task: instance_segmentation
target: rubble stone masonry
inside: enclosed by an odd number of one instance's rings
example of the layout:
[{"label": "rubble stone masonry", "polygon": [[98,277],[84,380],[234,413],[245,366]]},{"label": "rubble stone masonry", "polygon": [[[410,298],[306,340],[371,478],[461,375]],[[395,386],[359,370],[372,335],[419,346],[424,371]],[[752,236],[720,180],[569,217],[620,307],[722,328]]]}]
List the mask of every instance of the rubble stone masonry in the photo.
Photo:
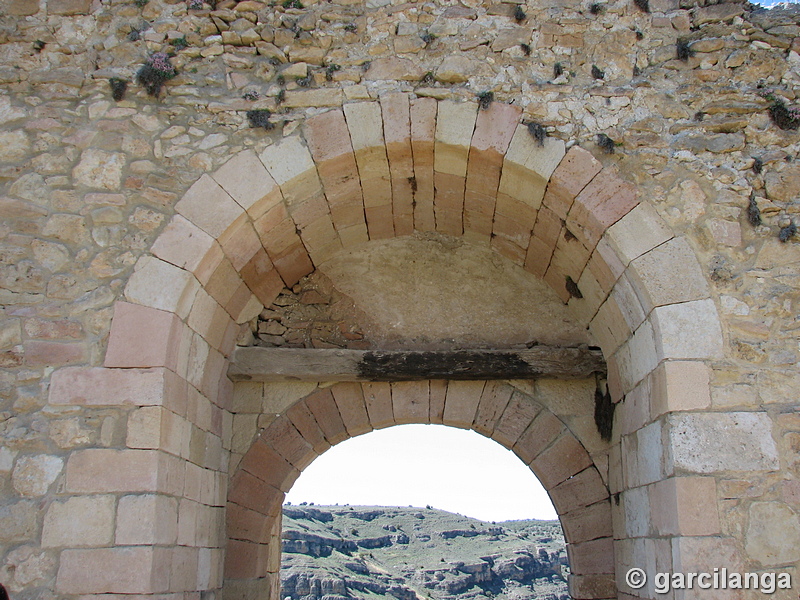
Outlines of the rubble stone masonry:
[{"label": "rubble stone masonry", "polygon": [[[698,0],[507,0],[288,0],[282,3],[236,0],[0,0],[0,578],[16,600],[279,599],[280,507],[285,492],[316,456],[349,437],[401,423],[437,423],[476,430],[515,452],[549,490],[566,532],[573,599],[660,598],[651,585],[631,590],[623,576],[632,566],[655,572],[712,570],[789,572],[795,587],[772,597],[796,600],[800,582],[800,382],[797,314],[800,309],[800,105],[800,10]],[[225,375],[237,345],[369,349],[518,348],[543,342],[602,347],[615,414],[611,440],[601,438],[594,421],[596,381],[449,381],[233,384]],[[755,598],[752,590],[674,593],[677,598]]]}]

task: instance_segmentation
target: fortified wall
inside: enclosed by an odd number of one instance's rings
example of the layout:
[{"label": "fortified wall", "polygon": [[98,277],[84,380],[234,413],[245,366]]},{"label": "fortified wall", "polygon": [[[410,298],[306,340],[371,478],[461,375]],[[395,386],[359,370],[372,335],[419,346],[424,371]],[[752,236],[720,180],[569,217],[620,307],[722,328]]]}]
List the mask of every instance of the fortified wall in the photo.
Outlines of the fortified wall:
[{"label": "fortified wall", "polygon": [[[473,429],[512,449],[549,490],[567,536],[572,598],[660,598],[651,583],[634,590],[624,576],[632,566],[655,572],[788,572],[794,587],[772,597],[796,600],[800,574],[798,363],[799,142],[800,12],[679,0],[511,2],[354,0],[222,1],[0,0],[0,35],[0,377],[0,579],[17,599],[277,599],[282,495],[315,457],[343,439],[399,423],[439,423]],[[237,359],[250,345],[313,351],[422,350],[602,351],[604,376],[415,379],[306,374],[302,381],[251,373]],[[756,598],[758,590],[676,591],[672,597]]]}]

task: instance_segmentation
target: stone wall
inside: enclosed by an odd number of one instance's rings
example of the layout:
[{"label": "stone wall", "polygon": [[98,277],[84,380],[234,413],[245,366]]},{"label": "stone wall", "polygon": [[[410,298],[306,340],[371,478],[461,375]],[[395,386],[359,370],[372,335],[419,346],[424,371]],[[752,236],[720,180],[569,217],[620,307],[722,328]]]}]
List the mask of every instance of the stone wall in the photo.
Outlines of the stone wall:
[{"label": "stone wall", "polygon": [[[799,207],[798,122],[791,112],[800,75],[800,15],[791,10],[753,11],[739,3],[650,2],[546,3],[335,1],[271,6],[252,1],[205,4],[71,0],[3,0],[0,21],[0,297],[0,436],[0,557],[3,580],[20,599],[82,595],[86,568],[100,573],[95,592],[192,594],[221,588],[226,493],[235,426],[229,381],[217,380],[238,336],[275,296],[336,254],[295,204],[309,189],[291,186],[304,168],[317,169],[328,199],[348,196],[355,172],[362,204],[356,213],[331,211],[340,247],[431,231],[490,248],[505,262],[547,282],[606,353],[619,412],[603,480],[615,496],[613,520],[618,572],[646,555],[652,564],[730,566],[795,571],[800,555],[797,388],[798,245],[791,226]],[[241,207],[202,202],[216,180],[246,209],[273,203],[251,184],[255,167],[273,175],[292,213],[269,231],[261,263],[248,262],[249,222],[228,227]],[[560,196],[535,206],[503,200],[463,199],[504,169],[512,199],[543,195],[551,174],[570,147]],[[518,123],[544,126],[549,154],[503,157]],[[152,97],[135,76],[155,52],[169,52],[176,74]],[[108,345],[114,313],[115,323],[149,323],[150,343]],[[642,202],[606,234],[621,214],[598,215],[596,197],[625,197],[633,192]],[[412,109],[408,134],[389,127],[399,92],[421,111],[434,107],[430,123]],[[693,324],[718,314],[722,337],[708,348]],[[597,176],[595,196],[584,199],[592,218],[567,213],[583,186]],[[673,349],[696,343],[702,356],[657,353],[654,336]],[[150,565],[149,585],[117,576],[133,565]],[[291,146],[303,147],[309,163],[275,166]],[[472,138],[476,112],[499,135]],[[191,297],[173,293],[176,275],[195,282]],[[716,499],[700,517],[691,509],[697,496]],[[112,79],[130,82],[120,100],[112,97]],[[260,157],[253,167],[231,166],[230,157]],[[598,226],[594,233],[564,226],[573,220]],[[675,509],[662,518],[649,509],[662,503]],[[565,277],[575,282],[585,299],[570,294]],[[184,252],[181,265],[156,260]]]}]

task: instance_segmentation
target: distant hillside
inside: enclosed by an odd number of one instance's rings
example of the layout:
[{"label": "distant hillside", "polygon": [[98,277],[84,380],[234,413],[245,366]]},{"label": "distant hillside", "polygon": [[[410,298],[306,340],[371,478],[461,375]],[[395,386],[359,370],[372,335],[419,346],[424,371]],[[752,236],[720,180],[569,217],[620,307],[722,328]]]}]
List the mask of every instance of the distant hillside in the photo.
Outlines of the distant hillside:
[{"label": "distant hillside", "polygon": [[512,521],[493,524],[431,508],[286,505],[283,510],[283,552],[281,574],[282,598],[294,600],[373,600],[379,597],[393,597],[399,600],[437,600],[494,598],[498,600],[560,600],[568,598],[566,580],[568,570],[562,531],[558,521]]}]

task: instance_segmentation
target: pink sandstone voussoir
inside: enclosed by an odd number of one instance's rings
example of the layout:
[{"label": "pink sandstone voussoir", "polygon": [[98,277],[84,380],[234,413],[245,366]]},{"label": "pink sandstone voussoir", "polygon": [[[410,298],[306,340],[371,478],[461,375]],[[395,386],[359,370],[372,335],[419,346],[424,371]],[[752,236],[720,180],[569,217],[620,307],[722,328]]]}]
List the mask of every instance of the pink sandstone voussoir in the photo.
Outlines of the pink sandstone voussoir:
[{"label": "pink sandstone voussoir", "polygon": [[371,431],[371,426],[365,404],[360,383],[342,383],[332,386],[331,391],[348,434],[352,437]]},{"label": "pink sandstone voussoir", "polygon": [[[570,597],[574,600],[592,600],[617,598],[617,588],[613,574],[575,575],[569,575],[569,589]],[[619,596],[619,600],[622,600],[622,596]]]},{"label": "pink sandstone voussoir", "polygon": [[262,248],[262,244],[253,226],[252,222],[247,214],[242,214],[218,239],[226,256],[237,271],[241,269],[253,256],[256,252]]},{"label": "pink sandstone voussoir", "polygon": [[540,278],[543,278],[549,266],[555,246],[551,246],[539,238],[534,235],[530,240],[526,254],[524,266],[525,270],[535,275]]},{"label": "pink sandstone voussoir", "polygon": [[383,428],[395,424],[392,402],[391,385],[387,382],[364,382],[362,388],[365,402],[371,425],[375,429]]},{"label": "pink sandstone voussoir", "polygon": [[500,155],[505,154],[518,125],[523,110],[519,106],[502,102],[493,102],[488,108],[479,110],[471,142],[471,147],[478,151],[492,150]]},{"label": "pink sandstone voussoir", "polygon": [[284,286],[284,283],[269,257],[263,249],[260,249],[242,269],[239,274],[249,289],[259,300],[265,306],[269,306],[280,293]]},{"label": "pink sandstone voussoir", "polygon": [[437,102],[432,98],[413,98],[410,103],[411,125],[411,140],[414,165],[414,184],[416,188],[414,199],[416,203],[414,214],[415,229],[422,231],[435,231],[435,219],[433,211],[434,187],[434,142],[436,126]]},{"label": "pink sandstone voussoir", "polygon": [[202,260],[215,244],[214,238],[181,215],[174,216],[168,225],[155,241],[151,250],[155,256],[178,267],[197,274],[196,271],[201,264]]},{"label": "pink sandstone voussoir", "polygon": [[260,558],[266,551],[267,546],[239,540],[229,540],[225,560],[225,574],[226,578],[234,580],[239,579],[245,579],[258,577],[261,572],[259,568],[261,563]]},{"label": "pink sandstone voussoir", "polygon": [[511,261],[521,267],[524,266],[526,258],[526,251],[523,247],[499,234],[492,238],[491,243],[492,248],[498,252],[498,253]]},{"label": "pink sandstone voussoir", "polygon": [[451,381],[448,385],[443,416],[443,424],[468,429],[472,426],[485,383],[481,381]]},{"label": "pink sandstone voussoir", "polygon": [[494,431],[496,425],[508,405],[514,390],[511,386],[504,382],[498,381],[488,381],[483,390],[473,423],[473,429],[479,433],[491,437]]},{"label": "pink sandstone voussoir", "polygon": [[564,434],[549,447],[538,455],[530,465],[546,489],[550,489],[570,477],[578,473],[592,464],[592,460],[581,443],[570,434]]},{"label": "pink sandstone voussoir", "polygon": [[264,524],[266,520],[266,515],[246,508],[234,503],[228,502],[226,508],[226,532],[229,540],[233,540],[246,541],[256,543],[268,543],[270,538],[269,532],[264,530]]},{"label": "pink sandstone voussoir", "polygon": [[429,417],[429,422],[441,424],[443,421],[444,410],[448,385],[448,381],[444,380],[430,380],[429,385],[430,402]]},{"label": "pink sandstone voussoir", "polygon": [[578,146],[573,146],[566,154],[554,171],[549,181],[543,202],[547,206],[562,219],[566,219],[575,198],[585,187],[602,169],[602,165],[589,152]]},{"label": "pink sandstone voussoir", "polygon": [[567,226],[588,250],[593,250],[607,229],[627,214],[638,204],[637,193],[634,186],[620,178],[616,169],[609,167],[600,172],[580,193],[575,199],[566,220]]},{"label": "pink sandstone voussoir", "polygon": [[304,135],[308,144],[309,151],[317,163],[328,161],[353,152],[350,136],[342,109],[334,109],[315,116],[307,120],[304,126]]},{"label": "pink sandstone voussoir", "polygon": [[263,431],[261,438],[299,471],[303,470],[316,456],[311,446],[305,440],[286,416],[279,416]]},{"label": "pink sandstone voussoir", "polygon": [[515,391],[498,422],[491,437],[508,449],[513,447],[527,428],[543,408],[527,395]]},{"label": "pink sandstone voussoir", "polygon": [[227,259],[224,259],[214,271],[205,287],[206,292],[220,305],[226,307],[236,293],[242,283],[242,281],[238,273]]},{"label": "pink sandstone voussoir", "polygon": [[283,494],[279,489],[274,487],[247,471],[238,470],[231,479],[228,495],[228,500],[246,508],[265,515],[273,515],[276,502],[283,500]]},{"label": "pink sandstone voussoir", "polygon": [[294,468],[271,448],[266,442],[259,438],[251,446],[240,463],[240,468],[257,477],[271,486],[287,493],[290,487],[287,483]]},{"label": "pink sandstone voussoir", "polygon": [[573,572],[580,575],[587,574],[614,574],[614,556],[613,541],[611,537],[606,537],[595,540],[583,542],[575,544],[568,544],[567,548],[570,564],[573,565]]},{"label": "pink sandstone voussoir", "polygon": [[114,306],[114,313],[110,335],[104,363],[106,367],[142,368],[163,366],[175,371],[177,366],[180,341],[183,324],[174,313],[127,302],[117,301]]},{"label": "pink sandstone voussoir", "polygon": [[383,128],[387,154],[393,177],[404,178],[412,177],[414,173],[413,168],[413,158],[411,142],[411,123],[409,94],[401,93],[384,94],[380,99],[383,121]]},{"label": "pink sandstone voussoir", "polygon": [[571,544],[611,537],[612,533],[611,522],[611,506],[609,500],[603,500],[594,504],[577,509],[570,513],[561,516],[566,541]]},{"label": "pink sandstone voussoir", "polygon": [[564,427],[563,423],[549,411],[541,411],[534,419],[517,441],[511,450],[526,464],[530,464],[552,441],[556,439]]},{"label": "pink sandstone voussoir", "polygon": [[328,443],[322,430],[305,402],[301,401],[293,405],[286,413],[287,416],[306,441],[314,450],[317,454],[321,454],[330,448],[330,443]]},{"label": "pink sandstone voussoir", "polygon": [[272,260],[276,269],[287,286],[290,287],[297,283],[300,279],[314,270],[314,265],[305,247],[298,237],[297,243],[283,251],[274,255],[270,254]]},{"label": "pink sandstone voussoir", "polygon": [[408,381],[392,383],[391,386],[394,421],[399,424],[410,423],[427,423],[429,418],[429,409],[430,405],[429,394],[429,381]]},{"label": "pink sandstone voussoir", "polygon": [[559,484],[549,491],[550,497],[559,514],[565,514],[582,507],[587,506],[608,498],[609,492],[596,468],[591,466]]}]

